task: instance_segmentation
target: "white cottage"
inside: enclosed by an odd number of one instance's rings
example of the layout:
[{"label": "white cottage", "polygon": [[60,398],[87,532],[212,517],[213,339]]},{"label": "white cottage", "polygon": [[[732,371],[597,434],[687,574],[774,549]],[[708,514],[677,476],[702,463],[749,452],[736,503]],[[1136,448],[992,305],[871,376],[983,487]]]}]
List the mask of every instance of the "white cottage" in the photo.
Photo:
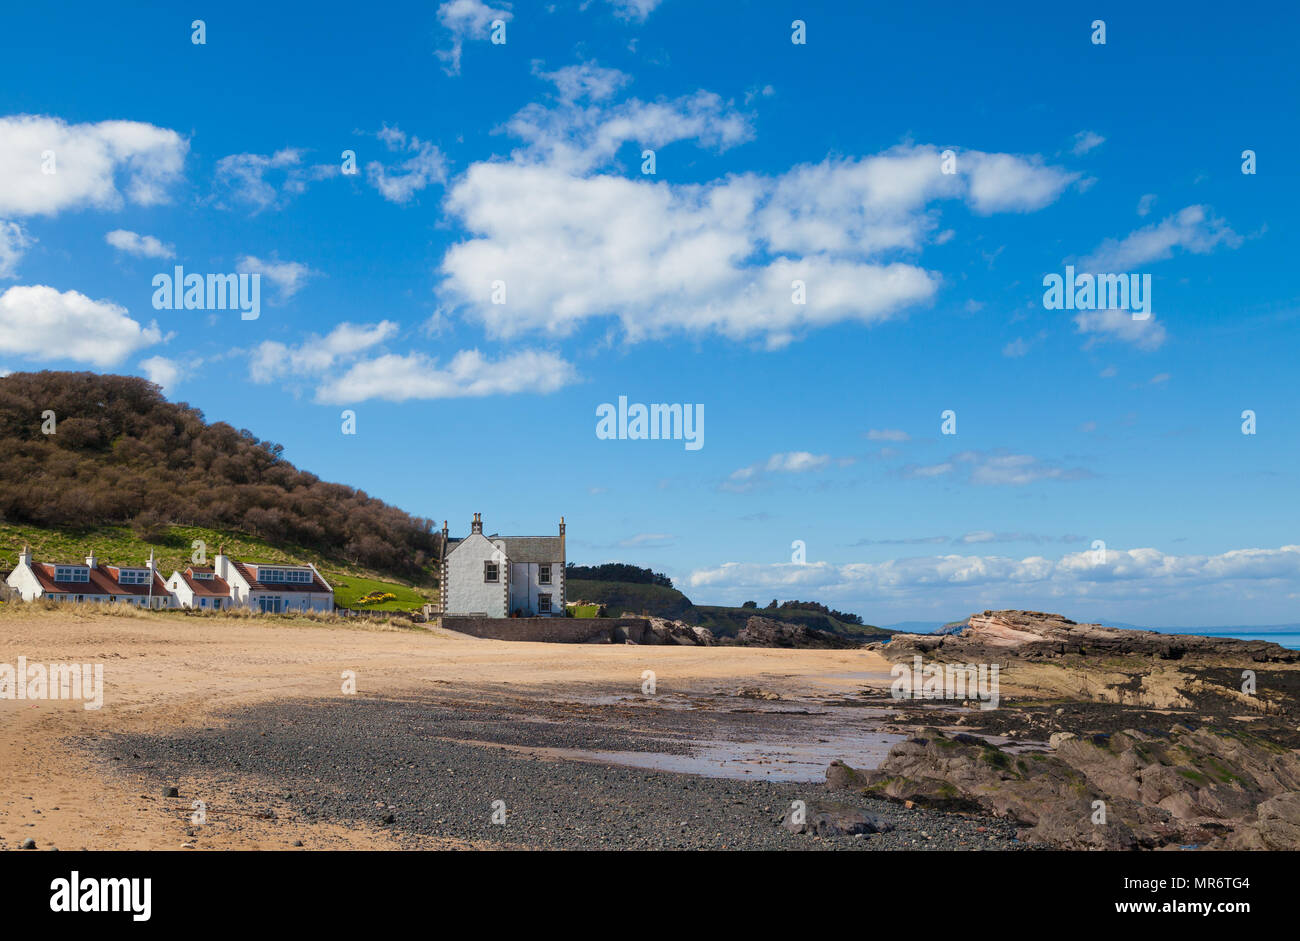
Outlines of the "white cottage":
[{"label": "white cottage", "polygon": [[234,605],[231,588],[228,583],[217,575],[214,567],[198,566],[191,566],[180,572],[174,571],[166,584],[176,598],[179,607],[218,610],[228,609]]},{"label": "white cottage", "polygon": [[157,608],[174,607],[176,603],[173,595],[154,570],[153,555],[142,567],[102,565],[92,552],[83,562],[63,563],[34,563],[30,547],[24,546],[16,566],[6,579],[6,583],[26,602],[42,597],[61,602],[84,603],[118,603]]},{"label": "white cottage", "polygon": [[265,613],[287,613],[301,611],[334,611],[334,597],[332,588],[313,564],[297,565],[281,563],[260,563],[235,561],[219,551],[214,559],[213,574],[228,586],[231,605],[249,608]]},{"label": "white cottage", "polygon": [[442,612],[448,615],[499,617],[563,617],[565,613],[565,524],[562,516],[556,537],[508,537],[483,534],[481,514],[475,512],[468,537],[450,541],[446,521],[443,528],[444,549],[441,576]]}]

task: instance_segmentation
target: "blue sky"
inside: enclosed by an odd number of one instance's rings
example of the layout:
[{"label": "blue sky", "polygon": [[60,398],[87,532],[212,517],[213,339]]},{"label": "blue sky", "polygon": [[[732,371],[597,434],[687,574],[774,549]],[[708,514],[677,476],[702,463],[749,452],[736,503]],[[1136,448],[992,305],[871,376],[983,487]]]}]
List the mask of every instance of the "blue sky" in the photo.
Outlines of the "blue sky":
[{"label": "blue sky", "polygon": [[[1300,621],[1296,448],[1300,426],[1292,366],[1300,337],[1295,280],[1297,183],[1293,9],[1263,20],[1194,4],[1004,4],[995,12],[969,5],[689,4],[680,0],[533,4],[458,0],[374,9],[225,3],[191,14],[148,2],[109,12],[93,4],[13,5],[0,14],[0,52],[9,78],[0,89],[0,371],[82,368],[147,375],[206,414],[282,444],[294,463],[465,531],[477,510],[491,532],[548,533],[566,515],[573,561],[629,560],[665,571],[698,603],[816,599],[880,622],[951,619],[987,607],[1025,607],[1153,625]],[[189,273],[259,273],[261,313],[155,309],[153,278],[179,264]],[[1152,312],[1046,309],[1042,279],[1066,269],[1151,276]],[[703,405],[705,442],[598,439],[596,407],[618,401]],[[344,409],[356,412],[356,435],[342,434]],[[793,20],[806,23],[806,44],[791,43]],[[940,433],[945,410],[956,413],[956,435]]]}]

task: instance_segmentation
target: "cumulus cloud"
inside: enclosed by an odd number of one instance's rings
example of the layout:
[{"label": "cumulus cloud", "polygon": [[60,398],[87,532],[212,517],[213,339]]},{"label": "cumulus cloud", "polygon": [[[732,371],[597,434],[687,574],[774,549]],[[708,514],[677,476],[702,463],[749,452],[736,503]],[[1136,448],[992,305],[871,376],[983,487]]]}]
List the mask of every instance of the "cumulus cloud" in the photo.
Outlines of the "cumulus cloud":
[{"label": "cumulus cloud", "polygon": [[1164,327],[1153,314],[1145,319],[1135,319],[1129,311],[1116,308],[1079,311],[1073,319],[1079,333],[1091,335],[1089,345],[1103,340],[1112,339],[1132,344],[1143,350],[1153,350],[1162,345],[1168,335]]},{"label": "cumulus cloud", "polygon": [[106,243],[120,251],[139,257],[166,259],[175,258],[174,246],[164,243],[152,236],[138,234],[128,230],[118,229],[106,233],[105,238]]},{"label": "cumulus cloud", "polygon": [[[526,144],[507,161],[476,162],[451,186],[444,207],[472,236],[448,249],[441,263],[440,299],[481,322],[492,337],[507,338],[530,330],[565,336],[590,318],[617,318],[629,343],[674,332],[717,333],[732,339],[760,338],[769,348],[781,347],[809,330],[841,322],[878,323],[934,298],[941,277],[914,263],[885,256],[921,251],[937,226],[934,200],[964,200],[976,213],[1030,211],[1051,203],[1076,176],[1033,157],[964,151],[955,174],[943,174],[937,148],[907,145],[864,158],[831,158],[772,176],[744,173],[701,184],[677,184],[600,172],[626,142],[653,149],[682,140],[721,151],[744,142],[753,134],[748,119],[705,91],[670,101],[594,104],[586,99],[605,94],[613,80],[576,74],[555,80],[561,102],[554,107],[532,104],[507,122],[507,129]],[[491,303],[492,284],[506,282],[507,304]]]},{"label": "cumulus cloud", "polygon": [[70,360],[103,368],[116,365],[138,350],[161,341],[161,332],[155,322],[146,327],[129,317],[127,309],[107,300],[93,300],[76,291],[60,292],[51,286],[12,286],[0,295],[0,353],[18,355],[33,361]]},{"label": "cumulus cloud", "polygon": [[476,350],[459,351],[444,367],[439,367],[437,360],[421,353],[401,355],[391,354],[355,364],[337,379],[326,382],[317,391],[317,400],[324,403],[346,403],[377,399],[398,402],[414,399],[436,399],[518,394],[548,394],[576,381],[577,374],[572,365],[557,355],[549,352],[523,351],[492,360]]},{"label": "cumulus cloud", "polygon": [[723,489],[739,492],[743,492],[753,488],[768,474],[800,474],[824,469],[830,466],[846,466],[854,463],[854,459],[849,457],[835,459],[826,454],[815,454],[806,451],[777,452],[765,460],[735,470],[722,485]]},{"label": "cumulus cloud", "polygon": [[114,210],[128,202],[147,207],[168,201],[168,189],[180,177],[190,144],[175,131],[140,122],[122,120],[74,124],[49,116],[19,115],[0,118],[0,213],[16,215],[53,215],[63,210],[87,208]]},{"label": "cumulus cloud", "polygon": [[398,333],[398,325],[390,320],[373,324],[358,325],[346,322],[339,324],[326,336],[312,335],[296,347],[273,341],[264,341],[254,351],[249,362],[250,378],[256,383],[267,383],[277,378],[319,375],[334,367],[337,363],[355,358]]},{"label": "cumulus cloud", "polygon": [[17,277],[17,266],[29,246],[34,240],[19,223],[0,220],[0,279],[11,279]]},{"label": "cumulus cloud", "polygon": [[1082,268],[1091,271],[1124,272],[1152,262],[1168,259],[1179,249],[1194,254],[1207,254],[1221,244],[1234,249],[1243,241],[1221,218],[1214,217],[1204,205],[1191,205],[1155,224],[1140,228],[1121,239],[1107,239],[1089,256],[1080,263]]},{"label": "cumulus cloud", "polygon": [[1042,610],[1060,610],[1073,604],[1124,601],[1147,603],[1184,598],[1203,591],[1238,598],[1300,589],[1300,546],[1288,545],[1275,549],[1250,548],[1213,555],[1173,556],[1152,548],[1076,552],[1054,560],[1039,556],[1020,558],[950,554],[862,563],[757,564],[732,562],[692,572],[686,579],[691,588],[733,598],[767,593],[786,597],[855,598],[886,606],[902,602],[948,606],[957,612],[985,607],[1032,606]]},{"label": "cumulus cloud", "polygon": [[491,23],[497,19],[507,23],[512,21],[511,4],[502,2],[498,9],[478,0],[451,0],[440,5],[437,14],[440,24],[450,33],[450,46],[435,53],[443,62],[445,71],[450,75],[459,74],[463,47],[466,40],[480,40],[488,38]]},{"label": "cumulus cloud", "polygon": [[1104,143],[1106,138],[1091,131],[1081,131],[1075,135],[1072,153],[1076,155],[1082,155],[1087,153]]},{"label": "cumulus cloud", "polygon": [[216,164],[215,181],[218,208],[232,208],[238,205],[248,206],[256,214],[268,209],[281,206],[292,196],[305,192],[311,182],[329,178],[339,174],[340,167],[330,164],[305,165],[303,161],[304,151],[294,148],[286,148],[269,155],[250,153],[236,154],[221,158]]},{"label": "cumulus cloud", "polygon": [[388,167],[379,161],[372,161],[366,165],[367,178],[386,200],[400,204],[408,203],[417,193],[433,183],[444,183],[447,177],[447,161],[436,146],[415,137],[409,137],[398,128],[385,125],[377,135],[391,151],[405,154],[405,160]]},{"label": "cumulus cloud", "polygon": [[149,380],[161,386],[164,392],[169,395],[173,394],[176,387],[183,378],[183,370],[181,364],[173,360],[158,355],[141,361],[139,367]]},{"label": "cumulus cloud", "polygon": [[246,254],[237,260],[237,273],[257,273],[270,282],[277,292],[277,298],[280,303],[286,302],[298,292],[309,277],[319,274],[301,262],[286,262],[275,259],[268,261]]},{"label": "cumulus cloud", "polygon": [[559,101],[573,103],[585,99],[596,102],[608,99],[631,79],[629,75],[617,69],[600,67],[596,62],[586,62],[563,67],[551,72],[542,71],[540,67],[535,65],[533,74],[554,84]]}]

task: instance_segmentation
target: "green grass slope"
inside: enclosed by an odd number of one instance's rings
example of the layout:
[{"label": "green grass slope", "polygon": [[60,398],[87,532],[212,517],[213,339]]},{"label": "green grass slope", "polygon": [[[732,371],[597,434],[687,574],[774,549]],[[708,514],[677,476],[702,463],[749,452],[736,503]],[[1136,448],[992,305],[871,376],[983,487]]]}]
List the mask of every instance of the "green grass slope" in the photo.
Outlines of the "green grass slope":
[{"label": "green grass slope", "polygon": [[825,631],[841,636],[864,639],[890,636],[891,631],[871,625],[861,625],[848,623],[821,612],[786,609],[776,611],[756,608],[698,605],[694,607],[700,618],[699,624],[719,636],[735,636],[745,625],[750,617],[759,616],[789,623],[799,624],[811,629]]},{"label": "green grass slope", "polygon": [[[360,610],[387,611],[415,610],[439,596],[433,584],[415,586],[393,580],[390,576],[341,563],[306,548],[283,545],[275,546],[251,536],[191,526],[169,526],[155,543],[138,538],[130,526],[107,525],[78,530],[54,529],[0,522],[0,569],[8,570],[15,566],[22,546],[30,544],[35,562],[80,562],[92,551],[104,564],[141,565],[153,550],[159,572],[165,577],[190,565],[196,540],[204,544],[208,565],[221,545],[232,558],[257,562],[314,563],[334,589],[336,604]],[[398,598],[369,606],[356,604],[359,598],[376,591],[395,594]]]},{"label": "green grass slope", "polygon": [[699,624],[698,615],[689,599],[678,590],[651,584],[624,582],[570,579],[565,586],[565,597],[568,602],[587,601],[605,605],[609,616],[616,617],[624,613],[643,614],[683,621],[690,624]]}]

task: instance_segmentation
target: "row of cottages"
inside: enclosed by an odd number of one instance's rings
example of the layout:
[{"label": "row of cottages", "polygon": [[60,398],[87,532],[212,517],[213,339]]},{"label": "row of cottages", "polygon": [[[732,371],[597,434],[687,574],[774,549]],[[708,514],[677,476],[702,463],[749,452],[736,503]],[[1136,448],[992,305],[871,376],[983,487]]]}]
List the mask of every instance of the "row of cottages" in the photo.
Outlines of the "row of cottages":
[{"label": "row of cottages", "polygon": [[565,617],[565,522],[561,516],[557,537],[510,537],[484,534],[481,513],[474,513],[470,534],[462,539],[450,540],[446,521],[442,531],[444,549],[441,576],[443,614],[457,616],[499,617]]},{"label": "row of cottages", "polygon": [[190,566],[182,572],[175,572],[165,581],[156,571],[152,554],[143,567],[133,568],[100,564],[92,553],[83,563],[34,563],[29,547],[24,547],[17,565],[5,581],[25,602],[44,597],[57,601],[123,603],[156,608],[194,608],[218,610],[241,607],[269,613],[334,610],[333,589],[313,565],[265,564],[233,560],[219,550],[211,567]]}]

